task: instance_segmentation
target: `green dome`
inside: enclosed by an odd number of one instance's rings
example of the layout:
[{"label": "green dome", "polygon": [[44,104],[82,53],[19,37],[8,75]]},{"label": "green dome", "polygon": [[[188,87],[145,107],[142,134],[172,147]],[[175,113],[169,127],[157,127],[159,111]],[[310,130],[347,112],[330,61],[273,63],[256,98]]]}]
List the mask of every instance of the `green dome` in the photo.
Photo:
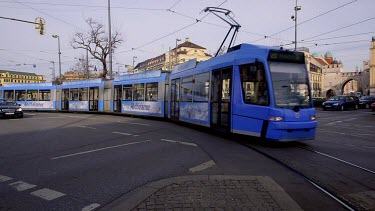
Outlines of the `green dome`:
[{"label": "green dome", "polygon": [[311,55],[315,58],[318,58],[319,56],[319,54],[318,53],[314,53]]},{"label": "green dome", "polygon": [[333,54],[332,53],[328,51],[328,53],[327,51],[324,55],[325,58],[333,58]]}]

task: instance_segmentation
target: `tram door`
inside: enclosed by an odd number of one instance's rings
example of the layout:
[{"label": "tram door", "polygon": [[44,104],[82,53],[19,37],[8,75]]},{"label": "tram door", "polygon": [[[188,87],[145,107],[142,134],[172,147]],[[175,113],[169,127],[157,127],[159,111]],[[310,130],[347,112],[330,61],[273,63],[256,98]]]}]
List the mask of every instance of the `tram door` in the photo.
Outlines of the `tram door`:
[{"label": "tram door", "polygon": [[98,104],[99,92],[99,88],[97,87],[90,87],[89,90],[89,111],[98,111]]},{"label": "tram door", "polygon": [[217,70],[212,72],[211,89],[211,127],[216,129],[225,130],[230,130],[230,121],[231,107],[230,109],[231,101],[231,82],[232,68],[227,68],[225,69]]},{"label": "tram door", "polygon": [[61,110],[69,110],[69,89],[63,89],[62,92],[62,94],[61,98],[62,102],[61,106],[62,104]]},{"label": "tram door", "polygon": [[179,118],[179,111],[180,91],[180,79],[173,79],[171,85],[171,119],[178,120]]},{"label": "tram door", "polygon": [[114,89],[114,112],[121,112],[121,107],[122,91],[122,87],[120,84],[119,86],[115,86]]}]

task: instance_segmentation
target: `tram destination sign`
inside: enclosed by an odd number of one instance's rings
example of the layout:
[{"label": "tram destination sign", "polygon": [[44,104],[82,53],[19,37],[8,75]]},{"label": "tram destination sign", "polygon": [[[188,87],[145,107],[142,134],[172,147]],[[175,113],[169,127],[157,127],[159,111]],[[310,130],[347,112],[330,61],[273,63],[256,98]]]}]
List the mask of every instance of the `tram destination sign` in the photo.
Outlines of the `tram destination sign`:
[{"label": "tram destination sign", "polygon": [[283,62],[293,63],[297,63],[304,64],[305,62],[305,60],[304,53],[300,52],[281,51],[276,50],[270,50],[268,58],[268,61]]}]

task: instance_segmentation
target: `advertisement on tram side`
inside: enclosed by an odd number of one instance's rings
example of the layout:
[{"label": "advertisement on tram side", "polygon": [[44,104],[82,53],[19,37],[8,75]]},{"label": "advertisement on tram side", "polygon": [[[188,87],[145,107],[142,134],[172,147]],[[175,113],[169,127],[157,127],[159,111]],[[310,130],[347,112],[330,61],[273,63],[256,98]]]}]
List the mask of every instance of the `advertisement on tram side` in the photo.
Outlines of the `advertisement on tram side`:
[{"label": "advertisement on tram side", "polygon": [[87,101],[69,101],[69,110],[89,110],[89,102]]},{"label": "advertisement on tram side", "polygon": [[126,113],[129,112],[139,113],[146,114],[162,114],[162,102],[152,102],[138,101],[140,102],[134,101],[123,101],[122,104],[122,112]]},{"label": "advertisement on tram side", "polygon": [[20,101],[16,102],[21,105],[22,109],[36,109],[34,110],[41,109],[55,109],[55,102],[53,101],[24,101],[18,102]]}]

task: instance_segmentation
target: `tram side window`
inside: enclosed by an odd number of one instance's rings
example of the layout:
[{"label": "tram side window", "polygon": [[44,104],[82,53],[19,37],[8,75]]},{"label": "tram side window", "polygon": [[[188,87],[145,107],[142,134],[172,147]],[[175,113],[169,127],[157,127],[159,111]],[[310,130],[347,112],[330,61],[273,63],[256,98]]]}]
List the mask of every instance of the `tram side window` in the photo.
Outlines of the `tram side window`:
[{"label": "tram side window", "polygon": [[181,101],[184,102],[192,102],[193,90],[193,77],[191,76],[183,78],[182,77],[181,90]]},{"label": "tram side window", "polygon": [[157,101],[158,99],[158,83],[156,82],[154,83],[147,83],[146,86],[146,101]]},{"label": "tram side window", "polygon": [[194,96],[193,98],[194,102],[206,102],[208,101],[209,91],[209,84],[210,86],[209,79],[209,72],[201,74],[199,74],[195,75],[194,80]]},{"label": "tram side window", "polygon": [[15,93],[15,100],[18,101],[23,101],[25,100],[26,92],[25,90],[16,90]]},{"label": "tram side window", "polygon": [[79,99],[79,92],[77,88],[73,89],[70,89],[70,97],[71,99],[69,100],[74,101],[78,101]]},{"label": "tram side window", "polygon": [[51,93],[50,90],[39,90],[39,101],[50,101],[51,97]]},{"label": "tram side window", "polygon": [[80,88],[79,91],[79,101],[88,101],[88,89],[86,88]]},{"label": "tram side window", "polygon": [[4,93],[4,97],[5,99],[9,99],[14,100],[14,91],[12,90],[5,90]]},{"label": "tram side window", "polygon": [[145,97],[144,95],[145,91],[144,93],[145,89],[143,82],[142,84],[135,84],[134,87],[134,99],[132,100],[137,101],[144,101]]},{"label": "tram side window", "polygon": [[123,88],[123,100],[126,101],[132,101],[132,85],[124,85]]},{"label": "tram side window", "polygon": [[269,94],[267,85],[267,81],[265,75],[265,71],[263,63],[259,63],[255,64],[249,64],[239,66],[242,87],[243,99],[245,103],[249,104],[264,105],[264,106],[269,105]]},{"label": "tram side window", "polygon": [[27,101],[38,101],[38,91],[36,90],[27,90]]}]

